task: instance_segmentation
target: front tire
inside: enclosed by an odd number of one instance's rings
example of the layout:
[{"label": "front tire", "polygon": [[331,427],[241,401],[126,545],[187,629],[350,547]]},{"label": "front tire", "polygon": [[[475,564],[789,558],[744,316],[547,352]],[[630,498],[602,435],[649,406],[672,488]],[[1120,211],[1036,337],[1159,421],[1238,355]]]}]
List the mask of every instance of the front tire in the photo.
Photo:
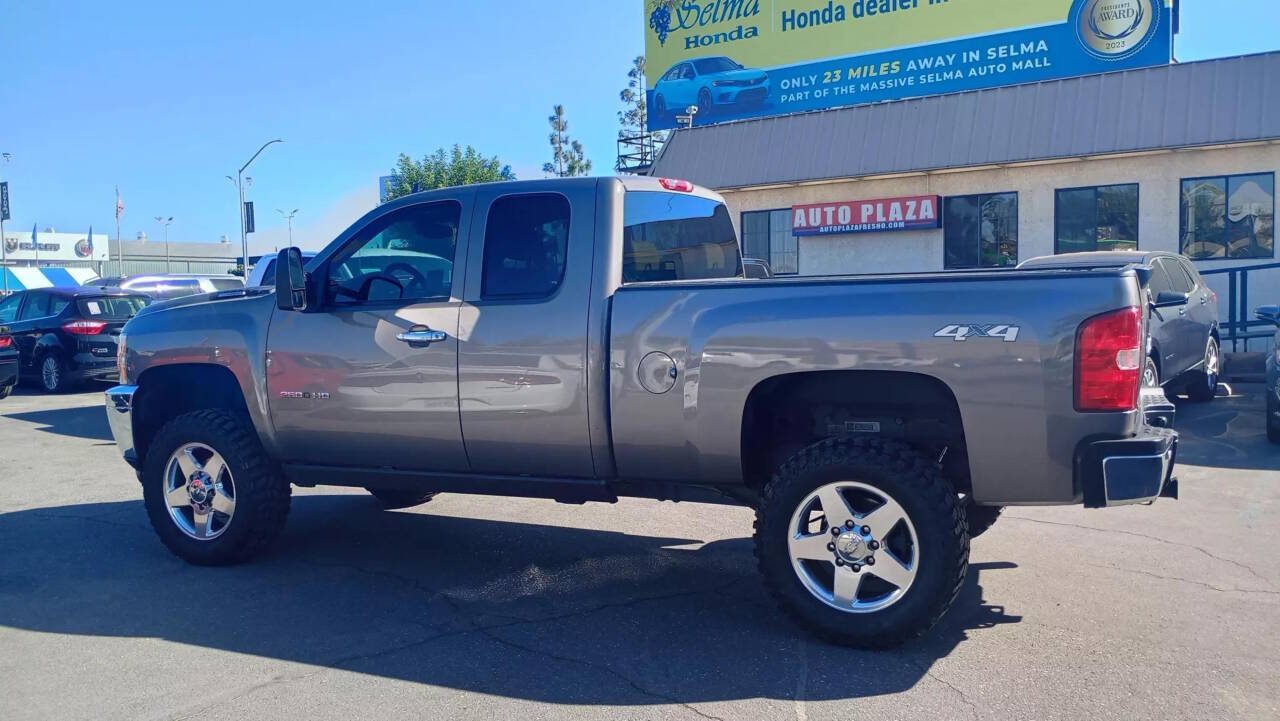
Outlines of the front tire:
[{"label": "front tire", "polygon": [[40,386],[45,393],[54,394],[60,394],[67,391],[70,384],[68,380],[66,364],[57,352],[51,351],[43,356],[40,367]]},{"label": "front tire", "polygon": [[763,490],[755,524],[755,550],[765,583],[785,612],[801,626],[828,642],[868,649],[887,649],[924,634],[936,624],[957,596],[968,567],[969,541],[965,526],[965,511],[955,491],[932,460],[903,443],[869,438],[825,441],[804,449],[783,464]]},{"label": "front tire", "polygon": [[1211,336],[1206,345],[1205,356],[1203,370],[1195,374],[1196,378],[1187,389],[1189,399],[1196,402],[1206,402],[1212,400],[1216,395],[1221,365],[1221,354],[1217,340]]},{"label": "front tire", "polygon": [[1268,440],[1274,444],[1280,444],[1280,419],[1277,418],[1277,414],[1280,414],[1280,401],[1277,400],[1274,387],[1266,390],[1267,395],[1266,408],[1266,432]]},{"label": "front tire", "polygon": [[267,456],[248,419],[225,410],[213,409],[190,412],[171,420],[159,430],[148,446],[142,477],[144,502],[150,522],[166,547],[181,559],[196,565],[229,565],[246,561],[267,549],[280,534],[289,511],[291,489],[276,465]]},{"label": "front tire", "polygon": [[1160,387],[1159,371],[1154,358],[1148,356],[1145,362],[1142,379],[1143,386],[1149,388]]},{"label": "front tire", "polygon": [[0,399],[4,399],[10,396],[12,392],[14,386],[4,386],[0,387]]},{"label": "front tire", "polygon": [[704,88],[698,93],[697,100],[698,114],[704,117],[710,116],[714,109],[714,105],[711,93],[708,89]]},{"label": "front tire", "polygon": [[412,507],[426,503],[434,497],[435,492],[408,491],[404,490],[366,487],[367,491],[377,499],[388,510]]}]

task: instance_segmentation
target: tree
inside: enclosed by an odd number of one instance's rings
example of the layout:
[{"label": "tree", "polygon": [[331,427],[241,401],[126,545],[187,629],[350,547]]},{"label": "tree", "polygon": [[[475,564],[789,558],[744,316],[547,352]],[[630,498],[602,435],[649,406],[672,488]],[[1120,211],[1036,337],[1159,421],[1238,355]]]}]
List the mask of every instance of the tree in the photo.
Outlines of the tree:
[{"label": "tree", "polygon": [[486,158],[469,144],[465,149],[455,144],[449,152],[441,148],[417,161],[402,153],[398,158],[390,178],[386,195],[388,200],[417,192],[439,188],[516,179],[509,165],[503,164],[496,156]]},{"label": "tree", "polygon": [[649,115],[647,103],[646,58],[641,54],[633,60],[633,64],[627,74],[628,79],[627,86],[618,94],[625,108],[617,113],[621,127],[618,133],[619,141],[619,156],[616,168],[621,171],[634,172],[635,162],[644,167],[653,161],[658,146],[665,141],[665,132],[648,132]]},{"label": "tree", "polygon": [[551,128],[549,139],[553,152],[552,161],[544,164],[543,171],[556,177],[571,177],[588,175],[592,167],[591,161],[587,159],[581,142],[573,139],[568,134],[568,126],[563,106],[558,104],[553,107],[553,114],[547,118]]}]

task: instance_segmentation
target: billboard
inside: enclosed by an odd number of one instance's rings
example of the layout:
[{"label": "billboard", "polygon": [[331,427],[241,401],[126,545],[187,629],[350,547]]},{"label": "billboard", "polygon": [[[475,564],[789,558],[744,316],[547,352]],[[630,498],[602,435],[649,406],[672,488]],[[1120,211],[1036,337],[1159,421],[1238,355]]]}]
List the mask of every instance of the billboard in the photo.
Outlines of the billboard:
[{"label": "billboard", "polygon": [[792,206],[792,232],[794,236],[845,234],[940,228],[940,196],[930,195],[802,205]]},{"label": "billboard", "polygon": [[9,261],[104,261],[108,260],[108,242],[105,234],[42,232],[37,233],[33,244],[31,231],[10,232],[6,231],[3,238],[4,256]]},{"label": "billboard", "polygon": [[1008,85],[1170,63],[1172,56],[1174,0],[644,0],[650,130],[675,127],[675,115],[696,106],[695,125]]}]

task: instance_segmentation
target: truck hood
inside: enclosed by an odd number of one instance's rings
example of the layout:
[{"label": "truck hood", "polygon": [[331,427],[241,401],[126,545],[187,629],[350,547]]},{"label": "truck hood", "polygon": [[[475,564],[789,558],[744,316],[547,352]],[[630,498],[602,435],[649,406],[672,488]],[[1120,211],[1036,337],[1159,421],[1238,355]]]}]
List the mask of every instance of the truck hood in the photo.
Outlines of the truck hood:
[{"label": "truck hood", "polygon": [[248,287],[241,289],[227,290],[181,297],[160,301],[144,307],[135,317],[148,315],[152,313],[219,301],[230,301],[265,295],[273,293],[274,289],[267,287]]}]

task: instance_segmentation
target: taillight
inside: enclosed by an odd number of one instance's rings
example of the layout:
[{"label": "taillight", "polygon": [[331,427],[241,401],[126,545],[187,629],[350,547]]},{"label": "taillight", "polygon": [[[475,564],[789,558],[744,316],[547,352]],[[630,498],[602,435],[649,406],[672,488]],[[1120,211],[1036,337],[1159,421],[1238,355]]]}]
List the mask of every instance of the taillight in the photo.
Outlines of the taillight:
[{"label": "taillight", "polygon": [[0,349],[7,348],[11,347],[13,345],[12,336],[0,336]]},{"label": "taillight", "polygon": [[77,335],[95,335],[99,334],[107,327],[107,323],[102,321],[85,320],[69,321],[62,325],[62,329],[69,333]]},{"label": "taillight", "polygon": [[1138,307],[1129,307],[1093,317],[1081,324],[1076,335],[1075,364],[1075,407],[1077,411],[1130,411],[1136,408],[1139,390],[1143,357],[1142,348],[1142,318]]},{"label": "taillight", "polygon": [[669,191],[684,192],[691,192],[695,189],[691,181],[665,178],[659,178],[658,181],[662,187]]}]

